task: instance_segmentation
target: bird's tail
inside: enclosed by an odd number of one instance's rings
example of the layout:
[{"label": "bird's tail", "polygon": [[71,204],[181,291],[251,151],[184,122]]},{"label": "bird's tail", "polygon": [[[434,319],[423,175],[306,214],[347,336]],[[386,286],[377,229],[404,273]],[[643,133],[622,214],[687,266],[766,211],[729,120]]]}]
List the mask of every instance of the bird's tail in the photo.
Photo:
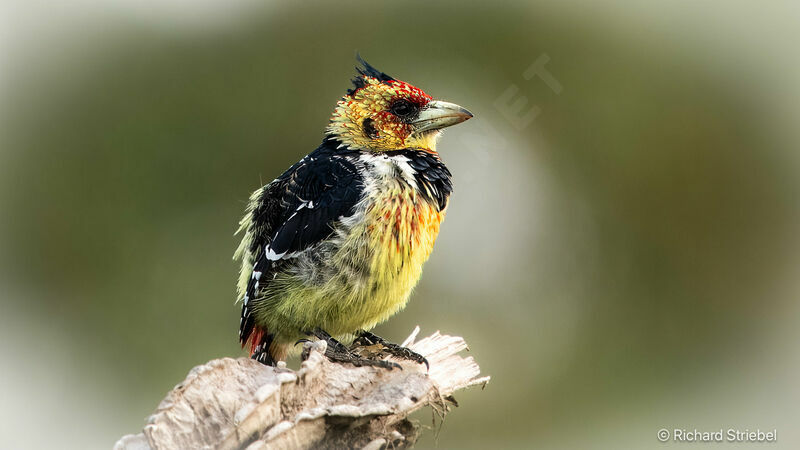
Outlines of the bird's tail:
[{"label": "bird's tail", "polygon": [[267,272],[270,262],[262,253],[258,258],[253,266],[249,280],[242,299],[242,310],[240,319],[239,340],[243,348],[249,344],[251,357],[264,364],[275,365],[277,359],[272,346],[274,335],[256,324],[253,308],[260,300],[257,298],[262,275]]},{"label": "bird's tail", "polygon": [[277,361],[273,353],[272,346],[274,335],[259,327],[255,327],[249,339],[251,358],[264,364],[274,366]]}]

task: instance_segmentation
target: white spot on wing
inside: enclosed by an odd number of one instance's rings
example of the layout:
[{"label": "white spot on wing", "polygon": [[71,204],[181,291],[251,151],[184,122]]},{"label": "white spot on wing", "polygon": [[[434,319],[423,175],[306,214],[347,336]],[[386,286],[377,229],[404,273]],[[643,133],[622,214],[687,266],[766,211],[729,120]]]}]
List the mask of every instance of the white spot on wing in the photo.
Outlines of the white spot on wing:
[{"label": "white spot on wing", "polygon": [[282,258],[286,253],[287,252],[285,252],[278,254],[273,251],[268,245],[265,250],[266,250],[266,257],[267,259],[272,261],[276,261]]}]

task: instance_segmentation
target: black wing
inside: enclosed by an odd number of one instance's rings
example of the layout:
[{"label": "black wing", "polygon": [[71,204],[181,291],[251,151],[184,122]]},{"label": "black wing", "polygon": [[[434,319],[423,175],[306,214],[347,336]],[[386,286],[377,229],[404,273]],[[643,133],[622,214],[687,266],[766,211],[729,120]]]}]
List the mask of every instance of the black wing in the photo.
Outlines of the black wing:
[{"label": "black wing", "polygon": [[318,150],[306,157],[265,188],[253,209],[250,226],[254,232],[249,251],[254,256],[251,276],[244,294],[240,330],[240,341],[244,346],[252,333],[256,323],[252,313],[253,302],[257,302],[259,293],[272,279],[272,275],[279,265],[330,236],[337,221],[342,217],[352,215],[363,190],[363,182],[354,163],[342,156],[337,156]]}]

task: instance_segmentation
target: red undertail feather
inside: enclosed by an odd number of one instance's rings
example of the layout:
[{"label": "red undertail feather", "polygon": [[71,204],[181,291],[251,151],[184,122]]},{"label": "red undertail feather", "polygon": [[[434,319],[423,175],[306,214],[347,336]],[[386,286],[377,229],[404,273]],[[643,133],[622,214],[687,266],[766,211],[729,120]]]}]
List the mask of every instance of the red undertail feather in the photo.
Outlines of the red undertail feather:
[{"label": "red undertail feather", "polygon": [[250,349],[250,357],[255,353],[256,349],[261,342],[263,337],[265,333],[265,330],[259,327],[254,327],[253,331],[249,337],[248,341],[242,344],[243,348],[249,341]]}]

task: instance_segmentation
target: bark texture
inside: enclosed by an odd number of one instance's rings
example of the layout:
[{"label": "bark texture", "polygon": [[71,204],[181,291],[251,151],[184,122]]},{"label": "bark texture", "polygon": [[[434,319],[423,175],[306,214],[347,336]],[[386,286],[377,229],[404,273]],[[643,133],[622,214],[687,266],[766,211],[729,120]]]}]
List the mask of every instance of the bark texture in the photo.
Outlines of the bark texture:
[{"label": "bark texture", "polygon": [[232,449],[362,448],[366,449],[401,448],[413,445],[419,433],[419,427],[406,418],[411,412],[430,405],[441,417],[456,403],[452,395],[457,390],[476,385],[485,385],[490,377],[480,377],[480,369],[472,358],[458,355],[468,347],[462,338],[437,333],[415,342],[418,329],[402,344],[425,356],[431,365],[428,372],[424,365],[394,359],[404,367],[402,371],[332,363],[324,357],[325,341],[306,343],[307,358],[297,372],[283,367],[269,367],[247,358],[225,358],[213,360],[192,369],[184,380],[171,391],[148,419],[143,432],[122,437],[115,445],[115,450]]}]

